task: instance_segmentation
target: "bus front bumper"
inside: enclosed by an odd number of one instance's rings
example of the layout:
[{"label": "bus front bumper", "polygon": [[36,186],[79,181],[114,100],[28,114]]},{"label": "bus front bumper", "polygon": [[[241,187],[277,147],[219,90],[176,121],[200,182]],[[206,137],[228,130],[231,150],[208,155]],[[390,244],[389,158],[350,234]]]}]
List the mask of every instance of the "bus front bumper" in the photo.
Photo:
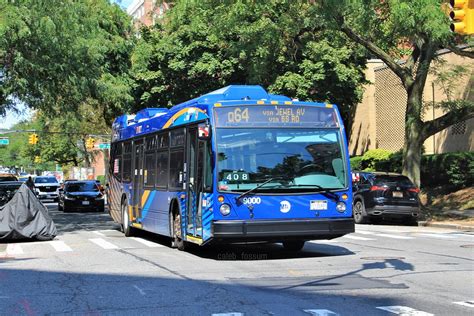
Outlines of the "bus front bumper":
[{"label": "bus front bumper", "polygon": [[222,220],[213,222],[213,239],[216,241],[274,241],[331,239],[339,237],[349,233],[353,233],[355,229],[353,218],[343,218],[341,219],[305,219],[283,220]]}]

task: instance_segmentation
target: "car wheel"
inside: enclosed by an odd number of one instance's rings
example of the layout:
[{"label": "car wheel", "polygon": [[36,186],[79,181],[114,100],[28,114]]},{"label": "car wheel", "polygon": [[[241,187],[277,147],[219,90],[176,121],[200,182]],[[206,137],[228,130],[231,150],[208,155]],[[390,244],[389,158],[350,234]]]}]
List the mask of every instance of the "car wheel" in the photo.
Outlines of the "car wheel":
[{"label": "car wheel", "polygon": [[359,200],[357,200],[354,205],[353,210],[353,215],[355,223],[359,224],[363,224],[368,222],[367,216],[365,214],[364,216],[365,210],[365,208],[363,202]]},{"label": "car wheel", "polygon": [[128,210],[128,204],[125,200],[122,204],[122,230],[125,236],[128,237],[133,236],[133,229],[130,225],[130,222]]},{"label": "car wheel", "polygon": [[173,211],[173,231],[172,229],[173,234],[172,238],[173,240],[172,245],[174,245],[177,249],[182,251],[186,250],[187,246],[187,243],[182,239],[181,218],[179,211],[175,211],[174,213]]},{"label": "car wheel", "polygon": [[285,249],[286,250],[295,252],[298,251],[302,250],[305,244],[305,241],[299,240],[295,240],[297,241],[285,241],[283,242],[283,246]]}]

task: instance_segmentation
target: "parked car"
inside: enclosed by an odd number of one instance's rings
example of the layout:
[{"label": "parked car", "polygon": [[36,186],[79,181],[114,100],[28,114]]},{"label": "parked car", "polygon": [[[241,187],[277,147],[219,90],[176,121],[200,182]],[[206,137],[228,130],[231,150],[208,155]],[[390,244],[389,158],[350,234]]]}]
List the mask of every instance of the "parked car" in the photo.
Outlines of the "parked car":
[{"label": "parked car", "polygon": [[353,172],[353,214],[355,222],[359,224],[363,223],[367,223],[374,219],[393,218],[397,218],[403,220],[407,223],[414,224],[420,215],[419,190],[406,176],[394,173],[370,172]]},{"label": "parked car", "polygon": [[7,173],[0,173],[0,182],[18,181],[19,181],[17,176],[13,174]]},{"label": "parked car", "polygon": [[0,173],[0,206],[1,206],[9,202],[14,195],[20,187],[22,183],[22,182],[18,181],[18,179],[14,174],[6,173]]},{"label": "parked car", "polygon": [[59,191],[60,184],[54,176],[38,176],[34,178],[35,189],[39,199],[53,199],[54,201],[58,201],[59,195]]},{"label": "parked car", "polygon": [[104,212],[104,196],[100,190],[96,182],[92,180],[86,180],[82,181],[69,181],[65,182],[64,189],[60,189],[60,196],[58,204],[58,210],[66,212],[77,210],[85,211],[94,210],[100,212]]}]

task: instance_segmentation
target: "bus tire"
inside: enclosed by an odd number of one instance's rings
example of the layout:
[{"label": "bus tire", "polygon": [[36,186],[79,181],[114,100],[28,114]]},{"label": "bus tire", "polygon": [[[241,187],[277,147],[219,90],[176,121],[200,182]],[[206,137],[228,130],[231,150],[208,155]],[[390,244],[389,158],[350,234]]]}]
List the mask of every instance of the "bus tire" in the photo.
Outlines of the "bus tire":
[{"label": "bus tire", "polygon": [[367,216],[365,214],[365,207],[362,201],[360,200],[356,200],[356,201],[354,204],[353,210],[353,214],[354,222],[357,224],[363,224],[368,222]]},{"label": "bus tire", "polygon": [[302,250],[305,244],[305,241],[303,240],[293,240],[291,241],[285,241],[283,242],[283,246],[285,249],[286,250],[290,251],[294,251],[294,252]]},{"label": "bus tire", "polygon": [[133,229],[130,225],[130,222],[128,210],[128,204],[126,200],[125,200],[121,203],[122,213],[122,221],[121,228],[122,226],[122,231],[126,237],[134,236],[133,235]]},{"label": "bus tire", "polygon": [[186,242],[182,239],[181,218],[180,213],[177,209],[173,212],[172,241],[172,246],[173,246],[179,250],[182,251],[186,250],[187,246]]}]

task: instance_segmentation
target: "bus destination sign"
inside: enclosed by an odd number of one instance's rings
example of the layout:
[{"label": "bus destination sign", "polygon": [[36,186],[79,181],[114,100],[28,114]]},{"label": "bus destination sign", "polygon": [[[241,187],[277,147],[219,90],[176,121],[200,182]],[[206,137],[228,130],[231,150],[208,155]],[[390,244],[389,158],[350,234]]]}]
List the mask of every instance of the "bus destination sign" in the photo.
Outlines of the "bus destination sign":
[{"label": "bus destination sign", "polygon": [[315,127],[338,128],[337,116],[334,108],[310,106],[290,105],[257,105],[255,106],[237,106],[221,107],[215,108],[215,113],[216,125],[219,127],[236,127],[240,126],[257,127],[284,126],[293,127]]}]

